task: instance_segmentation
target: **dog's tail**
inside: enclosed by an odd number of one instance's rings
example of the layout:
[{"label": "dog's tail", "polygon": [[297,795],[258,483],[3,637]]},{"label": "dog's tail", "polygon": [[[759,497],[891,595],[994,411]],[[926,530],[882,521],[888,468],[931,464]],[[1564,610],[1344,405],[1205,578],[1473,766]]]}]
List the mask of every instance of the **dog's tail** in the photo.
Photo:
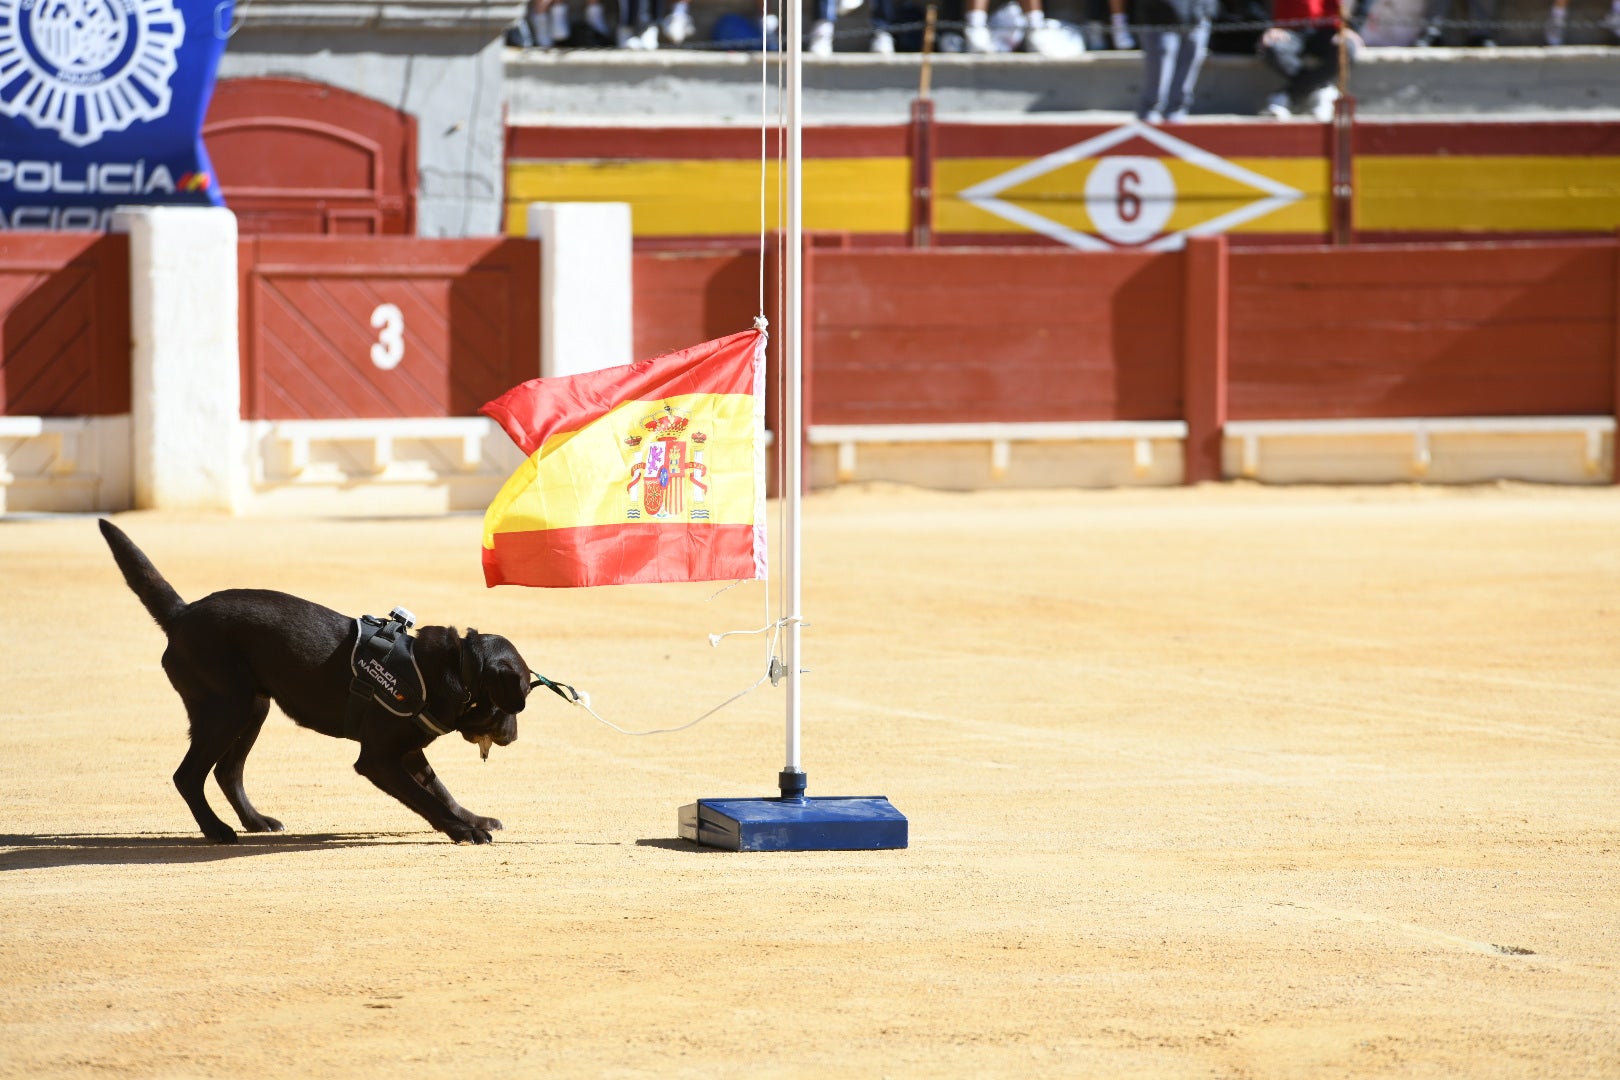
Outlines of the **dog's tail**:
[{"label": "dog's tail", "polygon": [[100,529],[112,552],[113,556],[127,583],[161,628],[167,631],[173,621],[186,606],[185,602],[143,553],[125,533],[106,519],[99,519]]}]

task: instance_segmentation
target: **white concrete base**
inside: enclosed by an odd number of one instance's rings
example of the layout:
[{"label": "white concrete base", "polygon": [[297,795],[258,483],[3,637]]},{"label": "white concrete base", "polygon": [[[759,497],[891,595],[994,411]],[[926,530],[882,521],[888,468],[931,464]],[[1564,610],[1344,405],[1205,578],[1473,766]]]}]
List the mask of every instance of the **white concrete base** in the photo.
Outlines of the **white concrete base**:
[{"label": "white concrete base", "polygon": [[421,515],[484,510],[524,456],[497,424],[484,417],[386,420],[258,421],[242,423],[243,471],[252,478],[239,501],[239,513],[251,515],[308,515],[331,516]]},{"label": "white concrete base", "polygon": [[0,513],[35,512],[93,512],[126,510],[131,506],[130,419],[128,413],[108,417],[64,417],[0,416]]},{"label": "white concrete base", "polygon": [[1551,417],[1408,418],[1355,420],[1234,422],[1227,425],[1223,449],[1223,475],[1232,478],[1247,478],[1269,483],[1475,483],[1501,479],[1564,484],[1607,484],[1613,479],[1614,418],[1606,416]]},{"label": "white concrete base", "polygon": [[899,482],[943,490],[977,490],[999,488],[1160,486],[1182,483],[1184,423],[1055,423],[810,426],[810,485],[820,488],[853,481]]}]

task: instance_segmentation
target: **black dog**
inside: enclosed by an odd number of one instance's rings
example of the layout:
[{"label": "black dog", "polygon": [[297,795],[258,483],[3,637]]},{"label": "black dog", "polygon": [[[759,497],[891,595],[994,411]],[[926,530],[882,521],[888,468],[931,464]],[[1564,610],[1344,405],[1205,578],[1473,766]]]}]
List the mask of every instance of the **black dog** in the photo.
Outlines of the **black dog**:
[{"label": "black dog", "polygon": [[491,743],[505,747],[517,738],[515,714],[523,710],[531,684],[529,667],[507,639],[470,630],[462,638],[453,627],[423,626],[415,638],[415,659],[426,693],[423,723],[370,702],[349,716],[357,620],[281,591],[225,589],[188,605],[124,533],[104,518],[99,526],[126,581],[169,639],[161,664],[184,704],[190,721],[190,746],[173,778],[203,833],[217,842],[236,842],[237,833],[215,814],[205,798],[204,783],[210,769],[248,832],[282,831],[282,823],[255,810],[243,790],[243,768],[273,701],[298,724],[333,737],[355,737],[361,744],[355,770],[457,842],[488,843],[501,822],[462,809],[438,779],[422,751],[442,731],[456,730],[487,753]]}]

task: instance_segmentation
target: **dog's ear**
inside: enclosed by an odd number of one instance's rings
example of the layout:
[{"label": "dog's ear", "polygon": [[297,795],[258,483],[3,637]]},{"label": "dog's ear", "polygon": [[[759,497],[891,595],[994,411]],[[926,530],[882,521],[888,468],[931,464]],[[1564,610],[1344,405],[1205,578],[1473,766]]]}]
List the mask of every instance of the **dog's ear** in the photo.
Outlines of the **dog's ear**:
[{"label": "dog's ear", "polygon": [[529,688],[527,673],[517,664],[506,658],[492,658],[486,654],[491,644],[504,643],[503,639],[492,635],[479,635],[476,630],[469,628],[461,643],[463,685],[475,696],[482,696],[506,713],[515,714],[523,710]]},{"label": "dog's ear", "polygon": [[485,670],[484,682],[485,692],[497,707],[510,714],[516,714],[524,709],[529,688],[529,681],[526,675],[511,664],[503,662]]}]

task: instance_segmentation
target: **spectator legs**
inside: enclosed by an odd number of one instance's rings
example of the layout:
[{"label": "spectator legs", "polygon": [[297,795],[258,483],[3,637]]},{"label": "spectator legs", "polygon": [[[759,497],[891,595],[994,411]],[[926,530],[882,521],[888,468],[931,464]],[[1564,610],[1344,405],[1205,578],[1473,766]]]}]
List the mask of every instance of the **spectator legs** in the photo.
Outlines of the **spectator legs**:
[{"label": "spectator legs", "polygon": [[1169,88],[1169,97],[1164,106],[1164,115],[1167,120],[1174,122],[1184,119],[1192,105],[1197,80],[1207,54],[1211,27],[1208,22],[1201,22],[1180,35],[1181,40]]},{"label": "spectator legs", "polygon": [[1137,112],[1138,118],[1154,124],[1162,119],[1177,121],[1184,119],[1191,106],[1197,79],[1208,50],[1210,27],[1209,23],[1200,23],[1186,30],[1146,31],[1139,37],[1144,54],[1143,77]]},{"label": "spectator legs", "polygon": [[1304,102],[1315,92],[1334,85],[1338,74],[1338,51],[1333,28],[1313,27],[1300,31],[1291,31],[1269,44],[1263,44],[1260,50],[1261,59],[1286,80],[1286,94],[1295,105]]}]

